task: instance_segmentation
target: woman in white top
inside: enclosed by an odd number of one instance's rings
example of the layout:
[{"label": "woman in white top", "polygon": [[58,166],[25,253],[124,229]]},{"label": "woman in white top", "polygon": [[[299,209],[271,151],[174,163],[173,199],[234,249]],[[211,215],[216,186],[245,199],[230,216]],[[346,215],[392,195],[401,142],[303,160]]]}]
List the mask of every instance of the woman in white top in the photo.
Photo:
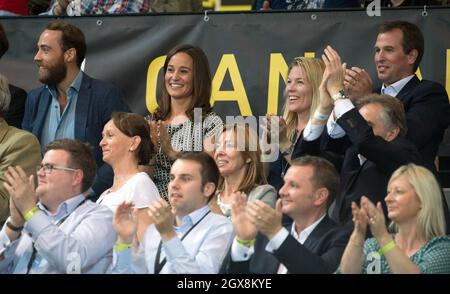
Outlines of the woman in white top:
[{"label": "woman in white top", "polygon": [[114,112],[112,118],[104,127],[100,144],[103,154],[103,160],[111,166],[114,172],[113,186],[102,193],[97,202],[108,207],[114,212],[119,205],[124,202],[132,202],[134,206],[138,210],[137,214],[143,227],[138,230],[138,234],[144,230],[148,224],[146,209],[151,202],[160,198],[158,190],[154,183],[146,173],[139,171],[138,165],[148,164],[149,160],[149,155],[153,147],[150,138],[149,131],[149,127],[145,119],[139,114],[120,112]]},{"label": "woman in white top", "polygon": [[248,202],[260,200],[273,207],[275,203],[277,195],[275,190],[272,186],[267,184],[263,166],[260,160],[261,154],[256,133],[246,124],[234,124],[225,126],[222,134],[218,140],[214,157],[219,169],[221,176],[219,182],[216,196],[211,202],[211,210],[229,217],[231,210],[231,205],[237,195],[244,194]]}]

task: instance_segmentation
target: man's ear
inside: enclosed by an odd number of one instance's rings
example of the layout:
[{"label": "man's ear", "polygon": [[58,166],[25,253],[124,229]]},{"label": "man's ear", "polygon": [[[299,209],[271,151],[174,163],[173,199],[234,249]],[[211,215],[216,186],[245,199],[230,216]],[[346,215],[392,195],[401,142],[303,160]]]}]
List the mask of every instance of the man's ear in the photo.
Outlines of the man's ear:
[{"label": "man's ear", "polygon": [[327,188],[323,187],[318,189],[315,191],[315,199],[314,204],[318,206],[320,206],[327,203],[329,195],[329,192]]},{"label": "man's ear", "polygon": [[74,175],[74,177],[72,183],[73,186],[81,185],[82,182],[84,177],[84,174],[83,170],[79,169],[78,169],[73,173]]},{"label": "man's ear", "polygon": [[74,48],[70,48],[64,52],[64,59],[66,62],[67,63],[76,63],[76,49]]},{"label": "man's ear", "polygon": [[209,182],[207,183],[206,183],[203,189],[203,192],[206,198],[209,198],[213,196],[215,189],[216,191],[216,186],[213,182]]},{"label": "man's ear", "polygon": [[416,61],[418,57],[418,51],[417,49],[413,49],[407,54],[408,58],[408,63],[411,65],[413,65]]},{"label": "man's ear", "polygon": [[400,128],[398,127],[396,127],[391,130],[387,132],[385,139],[386,141],[390,142],[396,138],[400,132]]}]

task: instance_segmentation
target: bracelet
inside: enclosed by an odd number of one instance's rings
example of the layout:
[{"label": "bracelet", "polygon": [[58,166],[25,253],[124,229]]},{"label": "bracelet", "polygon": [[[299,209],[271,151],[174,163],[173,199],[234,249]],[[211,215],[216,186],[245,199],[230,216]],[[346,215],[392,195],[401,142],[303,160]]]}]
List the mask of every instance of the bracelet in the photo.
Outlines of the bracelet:
[{"label": "bracelet", "polygon": [[393,240],[391,240],[391,241],[379,249],[378,252],[380,255],[381,256],[385,255],[387,253],[396,247],[395,241]]},{"label": "bracelet", "polygon": [[313,118],[317,120],[318,121],[327,121],[329,117],[329,113],[328,115],[326,114],[321,113],[318,109],[316,109],[313,115]]},{"label": "bracelet", "polygon": [[246,247],[252,247],[254,245],[255,241],[255,239],[247,240],[242,240],[237,237],[236,238],[237,243]]},{"label": "bracelet", "polygon": [[114,246],[114,250],[119,252],[121,251],[125,251],[131,248],[131,244],[117,244],[117,242]]},{"label": "bracelet", "polygon": [[28,221],[39,211],[41,210],[39,208],[35,206],[36,207],[34,207],[24,214],[24,217],[25,221]]},{"label": "bracelet", "polygon": [[9,221],[7,221],[6,224],[6,226],[10,229],[15,232],[21,232],[24,227],[22,226],[18,226],[20,227],[15,226]]}]

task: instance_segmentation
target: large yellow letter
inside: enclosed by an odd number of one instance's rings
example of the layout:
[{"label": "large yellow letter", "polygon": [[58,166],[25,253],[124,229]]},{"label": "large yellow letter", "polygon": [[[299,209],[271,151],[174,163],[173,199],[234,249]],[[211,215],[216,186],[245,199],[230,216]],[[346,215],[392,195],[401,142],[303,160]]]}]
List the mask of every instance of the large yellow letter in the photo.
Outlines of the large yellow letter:
[{"label": "large yellow letter", "polygon": [[270,56],[269,80],[268,85],[268,95],[267,114],[277,114],[278,108],[279,80],[280,74],[286,84],[286,77],[288,66],[282,54],[280,53],[272,53]]},{"label": "large yellow letter", "polygon": [[[213,105],[215,101],[237,101],[241,114],[241,115],[246,116],[252,115],[251,109],[241,77],[235,58],[233,54],[224,54],[219,64],[216,72],[213,79],[212,84],[212,90],[211,105]],[[233,86],[234,91],[221,91],[220,88],[223,82],[227,70],[229,71],[231,82]]]},{"label": "large yellow letter", "polygon": [[148,68],[147,76],[146,93],[146,105],[149,112],[153,112],[157,108],[156,91],[158,76],[159,71],[163,68],[166,59],[166,55],[155,58],[150,64]]}]

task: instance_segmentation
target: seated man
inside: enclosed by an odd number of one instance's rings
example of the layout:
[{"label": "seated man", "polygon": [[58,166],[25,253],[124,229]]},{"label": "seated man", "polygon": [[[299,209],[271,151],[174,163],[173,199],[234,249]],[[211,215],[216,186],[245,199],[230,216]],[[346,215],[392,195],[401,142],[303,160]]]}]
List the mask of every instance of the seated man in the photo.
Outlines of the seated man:
[{"label": "seated man", "polygon": [[14,165],[14,166],[19,165],[24,169],[25,173],[29,175],[35,172],[35,167],[40,163],[41,157],[41,152],[39,143],[35,136],[27,131],[21,130],[9,125],[5,118],[11,99],[10,91],[8,87],[8,82],[7,78],[0,74],[0,227],[9,215],[9,193],[3,185],[5,181],[4,174],[8,167]]},{"label": "seated man", "polygon": [[233,234],[232,226],[228,218],[210,211],[208,203],[215,193],[220,174],[214,159],[204,152],[186,152],[181,154],[171,167],[168,189],[169,198],[172,208],[163,198],[149,206],[148,213],[153,223],[147,230],[141,243],[136,253],[132,253],[131,244],[136,233],[137,225],[136,219],[131,212],[132,203],[123,203],[117,208],[114,218],[114,226],[119,238],[114,250],[114,257],[113,273],[153,273],[200,274],[217,273],[230,246]]},{"label": "seated man", "polygon": [[[236,233],[236,237],[232,245],[231,252],[223,264],[222,273],[233,273],[286,274],[333,273],[337,268],[351,231],[345,231],[327,216],[327,210],[337,193],[339,184],[339,175],[331,163],[322,158],[310,156],[304,156],[293,161],[284,178],[285,182],[279,193],[281,198],[277,202],[275,210],[260,200],[247,204],[244,198],[238,199],[232,207],[232,221]],[[282,213],[286,214],[294,220],[293,225],[287,228],[282,227]]]},{"label": "seated man", "polygon": [[[345,131],[346,137],[351,145],[344,150],[341,172],[341,190],[336,200],[336,205],[332,213],[333,219],[343,223],[352,222],[351,201],[359,202],[361,196],[366,195],[373,203],[382,202],[385,215],[387,216],[387,209],[383,200],[386,194],[387,184],[391,174],[399,167],[408,163],[423,164],[422,158],[414,145],[404,138],[407,130],[405,115],[402,103],[395,98],[387,95],[372,94],[355,101],[356,107],[343,91],[343,82],[344,76],[339,55],[330,47],[326,47],[325,52],[326,56],[323,57],[326,67],[321,88],[321,99],[320,104],[316,112],[310,120],[304,132],[304,140],[299,148],[304,150],[308,149],[309,154],[325,153],[319,150],[320,136],[329,116],[333,110],[336,121],[329,121],[329,132],[333,132],[335,122]],[[340,151],[332,148],[337,145],[334,141],[343,139],[335,139],[329,138],[328,145],[323,148],[327,151]]]},{"label": "seated man", "polygon": [[0,233],[0,273],[104,273],[111,263],[112,251],[116,235],[112,226],[112,213],[108,208],[86,200],[83,194],[91,185],[95,176],[96,167],[94,158],[88,146],[78,141],[65,139],[51,142],[47,147],[41,164],[37,172],[38,180],[38,187],[34,190],[34,176],[27,177],[21,167],[9,167],[5,175],[7,182],[5,186],[10,194],[10,216]]},{"label": "seated man", "polygon": [[105,190],[112,186],[113,178],[113,172],[110,166],[104,163],[102,159],[102,153],[99,143],[102,138],[102,131],[104,126],[110,119],[113,111],[130,111],[117,87],[107,82],[91,78],[80,69],[86,53],[86,42],[83,32],[77,27],[71,24],[59,21],[55,21],[48,24],[46,28],[39,37],[38,50],[34,59],[39,68],[38,72],[39,80],[45,85],[29,92],[26,103],[24,116],[22,124],[23,129],[32,132],[38,139],[43,149],[52,141],[56,139],[76,139],[90,144],[93,149],[94,155],[98,168],[98,172],[92,187],[89,191],[89,195],[95,199]]}]

